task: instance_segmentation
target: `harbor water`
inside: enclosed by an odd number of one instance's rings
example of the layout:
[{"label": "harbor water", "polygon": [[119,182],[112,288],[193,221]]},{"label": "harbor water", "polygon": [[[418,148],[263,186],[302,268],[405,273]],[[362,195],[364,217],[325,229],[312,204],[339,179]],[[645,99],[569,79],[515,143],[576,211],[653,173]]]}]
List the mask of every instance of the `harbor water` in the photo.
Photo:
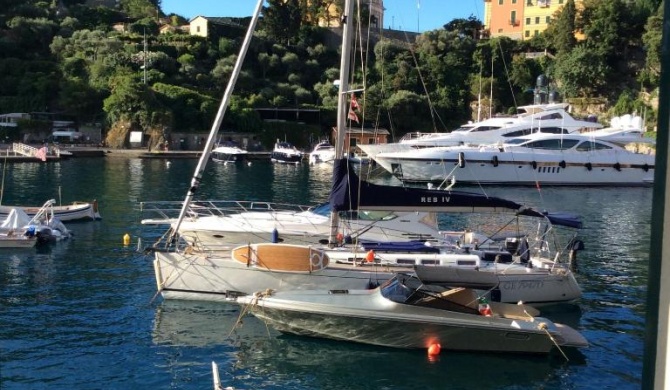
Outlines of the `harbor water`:
[{"label": "harbor water", "polygon": [[[47,247],[24,250],[0,250],[0,389],[212,389],[212,362],[217,362],[222,385],[239,389],[635,389],[641,386],[652,196],[652,188],[467,188],[548,210],[580,213],[585,224],[580,234],[586,248],[578,254],[577,278],[585,294],[576,304],[547,308],[542,315],[576,328],[589,340],[590,347],[564,357],[560,353],[544,356],[442,352],[437,358],[429,359],[425,351],[409,351],[282,335],[253,317],[242,317],[233,305],[198,302],[164,301],[158,296],[150,257],[137,250],[149,242],[140,242],[139,201],[183,200],[197,162],[193,159],[158,160],[127,157],[70,159],[55,163],[20,163],[3,165],[2,205],[39,205],[52,198],[63,203],[97,200],[103,220],[65,224],[76,234],[74,239]],[[327,200],[332,173],[327,167],[295,166],[255,162],[250,165],[209,164],[196,199],[258,200],[310,204]],[[131,236],[131,244],[124,247],[124,234]],[[453,222],[467,224],[466,216]],[[442,226],[446,229],[465,226]]]}]

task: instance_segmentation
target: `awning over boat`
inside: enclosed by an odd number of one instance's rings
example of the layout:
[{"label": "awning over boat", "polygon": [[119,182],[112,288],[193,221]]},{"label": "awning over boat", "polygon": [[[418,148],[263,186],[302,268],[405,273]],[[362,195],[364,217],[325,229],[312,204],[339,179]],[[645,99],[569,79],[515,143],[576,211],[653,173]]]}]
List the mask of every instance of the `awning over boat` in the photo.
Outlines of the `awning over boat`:
[{"label": "awning over boat", "polygon": [[535,210],[509,200],[477,193],[460,191],[428,189],[400,186],[379,185],[360,180],[353,169],[349,167],[347,159],[339,159],[334,161],[333,182],[330,198],[330,205],[334,211],[360,210],[427,211],[436,212],[467,212],[471,213],[486,212],[504,212],[550,219],[553,224],[577,228],[581,227],[581,223],[576,216],[565,213],[551,213]]}]

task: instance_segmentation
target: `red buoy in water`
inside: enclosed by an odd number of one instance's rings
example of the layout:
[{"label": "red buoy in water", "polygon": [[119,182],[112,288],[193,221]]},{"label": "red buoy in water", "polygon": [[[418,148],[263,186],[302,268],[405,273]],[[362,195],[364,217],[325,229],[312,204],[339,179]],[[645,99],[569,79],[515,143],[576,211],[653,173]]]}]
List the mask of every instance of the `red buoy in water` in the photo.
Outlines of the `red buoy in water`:
[{"label": "red buoy in water", "polygon": [[438,343],[434,343],[430,345],[428,349],[428,356],[434,357],[435,356],[439,355],[441,351],[441,345]]},{"label": "red buoy in water", "polygon": [[375,254],[373,250],[369,250],[371,251],[368,251],[365,258],[367,262],[373,262],[375,257]]}]

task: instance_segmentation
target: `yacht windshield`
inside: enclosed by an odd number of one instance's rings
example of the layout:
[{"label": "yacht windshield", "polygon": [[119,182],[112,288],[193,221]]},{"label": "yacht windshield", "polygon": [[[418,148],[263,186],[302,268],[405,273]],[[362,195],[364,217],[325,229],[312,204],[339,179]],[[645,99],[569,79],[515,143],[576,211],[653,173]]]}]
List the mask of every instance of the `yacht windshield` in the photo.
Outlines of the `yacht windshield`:
[{"label": "yacht windshield", "polygon": [[[397,217],[395,213],[387,211],[343,211],[339,214],[347,219],[355,219],[373,221],[384,221],[393,219]],[[330,215],[331,209],[330,203],[327,202],[314,206],[309,209],[312,213],[327,217]]]},{"label": "yacht windshield", "polygon": [[501,128],[500,126],[479,126],[477,127],[472,129],[471,131],[474,132],[484,132],[488,131],[497,130]]},{"label": "yacht windshield", "polygon": [[402,283],[400,281],[398,277],[396,277],[386,282],[386,283],[380,287],[382,296],[392,301],[400,303],[404,303],[411,296],[414,291],[410,289]]},{"label": "yacht windshield", "polygon": [[528,139],[520,138],[514,138],[505,140],[505,141],[506,144],[519,145],[523,143],[528,141]]}]

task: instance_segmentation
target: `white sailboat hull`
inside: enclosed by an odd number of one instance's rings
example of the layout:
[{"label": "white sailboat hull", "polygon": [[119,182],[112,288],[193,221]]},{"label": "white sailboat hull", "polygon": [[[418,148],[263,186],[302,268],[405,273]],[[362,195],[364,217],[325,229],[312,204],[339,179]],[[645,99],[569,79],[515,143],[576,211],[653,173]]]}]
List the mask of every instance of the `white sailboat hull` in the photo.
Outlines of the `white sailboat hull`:
[{"label": "white sailboat hull", "polygon": [[[164,299],[176,299],[214,301],[223,301],[237,294],[250,294],[264,289],[287,290],[291,289],[300,290],[325,288],[332,289],[364,289],[384,282],[400,271],[411,271],[413,267],[370,265],[356,265],[331,262],[326,268],[309,272],[286,271],[279,269],[265,269],[244,264],[232,259],[229,252],[218,251],[207,253],[200,252],[189,254],[170,252],[155,252],[154,269],[158,287]],[[482,272],[491,272],[496,274],[500,281],[499,288],[489,294],[502,302],[515,303],[521,301],[537,306],[571,302],[581,297],[582,292],[572,272],[565,270],[552,270],[535,263],[536,268],[531,271],[520,265],[513,266],[500,264],[481,267]]]}]

